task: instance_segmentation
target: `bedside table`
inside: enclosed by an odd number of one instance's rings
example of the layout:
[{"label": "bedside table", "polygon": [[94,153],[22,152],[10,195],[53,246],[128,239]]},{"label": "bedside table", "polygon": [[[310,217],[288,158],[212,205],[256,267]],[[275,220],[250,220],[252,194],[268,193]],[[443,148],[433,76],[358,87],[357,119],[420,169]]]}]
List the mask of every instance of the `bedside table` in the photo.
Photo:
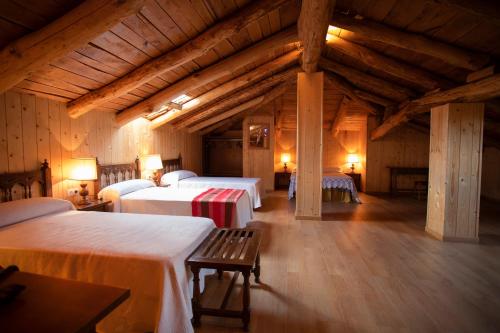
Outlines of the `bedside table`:
[{"label": "bedside table", "polygon": [[290,179],[291,173],[285,172],[276,172],[275,175],[275,190],[286,189],[286,191],[289,187],[290,183]]},{"label": "bedside table", "polygon": [[106,212],[106,209],[107,205],[111,203],[111,201],[105,201],[101,200],[89,199],[89,203],[87,204],[81,205],[83,204],[74,203],[75,206],[77,210],[82,211],[97,211]]},{"label": "bedside table", "polygon": [[349,176],[353,179],[356,189],[359,193],[361,190],[361,174],[359,173],[344,173]]}]

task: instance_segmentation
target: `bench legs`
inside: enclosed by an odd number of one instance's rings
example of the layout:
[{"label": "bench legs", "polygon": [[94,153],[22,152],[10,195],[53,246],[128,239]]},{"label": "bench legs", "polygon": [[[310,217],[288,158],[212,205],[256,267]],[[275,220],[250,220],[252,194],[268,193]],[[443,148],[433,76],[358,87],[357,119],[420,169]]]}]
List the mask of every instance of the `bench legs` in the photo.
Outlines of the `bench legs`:
[{"label": "bench legs", "polygon": [[195,327],[199,327],[201,323],[200,321],[201,317],[201,306],[200,299],[201,295],[200,291],[199,276],[200,268],[191,266],[191,269],[193,273],[193,296],[192,300],[193,320],[193,326]]},{"label": "bench legs", "polygon": [[255,266],[253,270],[253,272],[255,276],[255,281],[256,283],[260,283],[260,253],[258,252],[256,257]]},{"label": "bench legs", "polygon": [[243,329],[248,332],[248,328],[250,320],[250,270],[249,270],[242,272],[244,278],[243,291],[243,309],[242,313]]}]

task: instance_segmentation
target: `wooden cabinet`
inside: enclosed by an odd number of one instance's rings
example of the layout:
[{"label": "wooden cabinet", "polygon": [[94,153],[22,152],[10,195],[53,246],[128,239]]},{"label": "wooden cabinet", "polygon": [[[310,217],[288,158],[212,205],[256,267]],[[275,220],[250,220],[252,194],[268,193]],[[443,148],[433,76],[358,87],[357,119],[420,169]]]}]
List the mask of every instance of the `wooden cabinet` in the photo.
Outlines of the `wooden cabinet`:
[{"label": "wooden cabinet", "polygon": [[350,176],[353,180],[356,187],[356,189],[359,193],[361,190],[361,174],[359,173],[346,173],[346,175]]},{"label": "wooden cabinet", "polygon": [[291,173],[285,172],[276,172],[275,175],[275,190],[286,189],[288,189],[289,188],[290,180]]}]

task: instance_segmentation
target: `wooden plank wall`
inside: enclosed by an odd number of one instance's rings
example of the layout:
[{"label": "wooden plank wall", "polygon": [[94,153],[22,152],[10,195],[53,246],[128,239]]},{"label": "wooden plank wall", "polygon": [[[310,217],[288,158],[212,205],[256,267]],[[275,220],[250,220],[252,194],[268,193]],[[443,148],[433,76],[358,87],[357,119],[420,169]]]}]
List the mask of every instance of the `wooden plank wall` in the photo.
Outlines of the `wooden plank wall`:
[{"label": "wooden plank wall", "polygon": [[[180,152],[183,157],[184,168],[189,169],[201,174],[201,138],[196,134],[189,134],[165,126],[157,130],[150,129],[149,120],[139,119],[121,128],[114,124],[114,113],[91,112],[75,120],[68,117],[65,104],[31,95],[9,91],[0,95],[0,173],[29,171],[37,168],[44,159],[48,160],[52,169],[53,189],[54,197],[67,198],[67,189],[79,186],[74,182],[65,179],[69,176],[70,157],[97,157],[101,164],[132,163],[136,156],[152,153],[160,153],[163,158],[176,158]],[[23,194],[18,188],[15,195],[19,197]]]},{"label": "wooden plank wall", "polygon": [[[388,166],[414,167],[429,167],[429,135],[404,126],[402,126],[381,139],[375,141],[367,140],[366,167],[366,191],[374,193],[381,192],[389,192],[390,184],[390,174]],[[420,176],[405,176],[398,179],[398,183],[401,188],[413,188],[415,181],[426,177]],[[374,117],[368,117],[368,134],[376,127],[376,121]]]},{"label": "wooden plank wall", "polygon": [[500,202],[500,171],[499,173],[500,165],[500,150],[496,148],[486,147],[483,151],[482,175],[482,179],[481,192],[482,196],[488,199],[495,201]]},{"label": "wooden plank wall", "polygon": [[[272,111],[273,105],[272,103],[266,106],[259,112],[246,117],[243,122],[243,177],[258,177],[262,179],[265,191],[272,191],[274,188],[274,181],[273,164],[275,140],[274,129],[274,119]],[[270,126],[270,145],[269,149],[249,149],[249,125],[253,123],[268,123]]]}]

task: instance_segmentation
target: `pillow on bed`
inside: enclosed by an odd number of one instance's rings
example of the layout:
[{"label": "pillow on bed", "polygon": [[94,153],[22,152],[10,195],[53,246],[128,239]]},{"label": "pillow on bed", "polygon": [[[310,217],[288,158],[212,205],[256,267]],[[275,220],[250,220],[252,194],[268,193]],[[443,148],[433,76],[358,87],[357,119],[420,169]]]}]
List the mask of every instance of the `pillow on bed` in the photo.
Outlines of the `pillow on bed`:
[{"label": "pillow on bed", "polygon": [[185,170],[179,170],[171,172],[165,174],[161,177],[160,184],[162,186],[177,186],[179,180],[180,180],[193,177],[197,177],[197,174],[191,171]]},{"label": "pillow on bed", "polygon": [[340,173],[342,172],[342,168],[338,167],[327,167],[323,169],[323,173]]},{"label": "pillow on bed", "polygon": [[120,212],[120,197],[126,194],[137,191],[143,189],[156,186],[154,182],[150,180],[140,179],[133,179],[120,182],[110,185],[102,189],[98,194],[98,198],[103,200],[112,202],[112,211],[116,212]]},{"label": "pillow on bed", "polygon": [[66,200],[44,197],[35,198],[11,201],[0,204],[0,227],[1,227],[42,216],[66,211],[75,209],[72,203]]}]

